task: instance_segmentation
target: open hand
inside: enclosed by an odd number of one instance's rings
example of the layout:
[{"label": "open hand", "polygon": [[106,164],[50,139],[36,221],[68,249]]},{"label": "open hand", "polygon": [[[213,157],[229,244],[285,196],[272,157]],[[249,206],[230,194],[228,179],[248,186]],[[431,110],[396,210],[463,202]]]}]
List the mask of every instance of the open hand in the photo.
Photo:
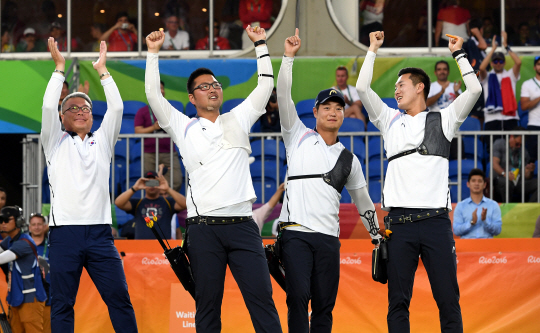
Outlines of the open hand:
[{"label": "open hand", "polygon": [[298,51],[301,45],[301,40],[299,36],[299,30],[300,29],[296,28],[295,33],[295,35],[287,38],[284,43],[285,49],[285,55],[288,57],[294,57],[295,55]]},{"label": "open hand", "polygon": [[478,208],[477,208],[473,211],[472,215],[472,219],[471,224],[474,225],[477,223],[477,212]]},{"label": "open hand", "polygon": [[98,60],[94,62],[92,62],[94,69],[96,69],[100,75],[107,71],[106,68],[106,64],[107,56],[106,57],[107,50],[107,45],[105,41],[101,41],[100,46],[100,52]]},{"label": "open hand", "polygon": [[254,42],[261,40],[266,40],[266,34],[265,29],[255,26],[257,27],[251,27],[251,25],[246,26],[246,31],[251,41]]},{"label": "open hand", "polygon": [[151,33],[146,37],[146,42],[148,49],[149,53],[158,53],[165,40],[165,33],[162,31],[155,31]]},{"label": "open hand", "polygon": [[66,70],[65,69],[65,59],[62,55],[58,49],[57,42],[56,43],[53,37],[49,37],[48,42],[48,47],[50,51],[51,55],[52,58],[55,63],[56,69],[62,71]]}]

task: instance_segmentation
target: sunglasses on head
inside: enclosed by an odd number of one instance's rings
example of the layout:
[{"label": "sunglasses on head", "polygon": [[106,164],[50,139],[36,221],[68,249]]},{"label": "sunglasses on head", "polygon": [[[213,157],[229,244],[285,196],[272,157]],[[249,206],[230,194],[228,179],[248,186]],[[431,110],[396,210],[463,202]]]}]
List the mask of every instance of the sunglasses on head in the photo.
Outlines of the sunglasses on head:
[{"label": "sunglasses on head", "polygon": [[505,60],[501,59],[496,59],[491,61],[495,64],[504,64],[505,62]]}]

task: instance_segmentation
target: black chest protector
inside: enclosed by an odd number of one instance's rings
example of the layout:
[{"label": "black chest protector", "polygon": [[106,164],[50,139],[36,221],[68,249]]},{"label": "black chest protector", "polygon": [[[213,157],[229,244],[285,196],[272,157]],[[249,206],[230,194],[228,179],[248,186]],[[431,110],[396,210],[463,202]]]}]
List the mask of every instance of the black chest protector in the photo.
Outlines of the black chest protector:
[{"label": "black chest protector", "polygon": [[425,132],[423,142],[416,148],[402,152],[388,158],[389,162],[395,159],[417,152],[422,155],[427,155],[440,156],[449,159],[451,143],[445,136],[442,127],[441,113],[432,111],[426,115]]},{"label": "black chest protector", "polygon": [[339,193],[341,193],[346,183],[352,169],[353,155],[350,151],[345,148],[341,152],[333,169],[327,173],[321,174],[290,176],[288,178],[289,181],[294,180],[301,179],[318,178],[322,178],[326,184],[331,186]]}]

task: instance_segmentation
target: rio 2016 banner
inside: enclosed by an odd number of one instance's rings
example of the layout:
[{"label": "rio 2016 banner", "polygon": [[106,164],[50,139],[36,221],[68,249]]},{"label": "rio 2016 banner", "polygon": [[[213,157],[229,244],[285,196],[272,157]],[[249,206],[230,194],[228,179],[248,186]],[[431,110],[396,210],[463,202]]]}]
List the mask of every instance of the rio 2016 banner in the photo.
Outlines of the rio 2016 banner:
[{"label": "rio 2016 banner", "polygon": [[[540,325],[540,279],[540,239],[491,239],[461,240],[457,239],[456,243],[461,306],[465,332],[486,333],[505,333],[509,332],[536,333]],[[169,266],[156,240],[127,241],[116,241],[117,249],[124,253],[123,262],[130,294],[140,332],[151,333],[162,333],[195,332],[195,303],[189,294],[184,290]],[[373,247],[368,240],[347,240],[341,240],[341,256],[340,281],[337,300],[333,313],[333,331],[343,333],[370,332],[386,332],[387,286],[371,280],[371,251]],[[84,270],[75,306],[75,331],[80,333],[101,332],[114,332],[105,305],[85,270]],[[438,311],[425,269],[420,261],[416,276],[410,310],[411,332],[440,332]],[[221,319],[223,333],[254,332],[243,298],[229,270],[226,276]],[[287,332],[287,310],[285,292],[273,281],[273,296],[283,329]],[[0,278],[0,294],[6,292],[5,280]],[[180,245],[179,241],[171,241],[172,246]]]},{"label": "rio 2016 banner", "polygon": [[[41,111],[44,91],[55,67],[52,61],[8,61],[0,61],[0,71],[4,77],[17,79],[3,80],[0,84],[0,133],[40,133]],[[185,105],[189,102],[186,84],[189,74],[198,67],[209,67],[223,85],[225,100],[247,97],[257,84],[257,68],[255,59],[221,59],[189,60],[177,59],[173,60],[161,59],[160,64],[161,78],[165,84],[166,98],[179,101]],[[320,90],[336,85],[334,70],[339,66],[346,66],[350,73],[348,83],[354,86],[364,58],[297,58],[294,64],[292,94],[293,99],[296,103],[302,100],[313,99]],[[434,64],[443,58],[431,57],[395,57],[379,57],[375,64],[372,87],[382,98],[393,98],[394,87],[399,69],[406,67],[422,67],[435,81]],[[147,103],[144,88],[145,60],[116,60],[108,59],[107,67],[118,85],[123,101],[133,100]],[[106,101],[98,76],[89,60],[80,61],[80,78],[83,83],[87,79],[90,84],[90,96],[92,100]],[[534,77],[533,56],[524,56],[521,71],[521,78],[517,85],[516,97],[519,101],[521,82]],[[452,59],[447,57],[450,67],[449,81],[460,80],[460,74],[456,64]],[[272,60],[275,81],[281,64],[281,57]],[[513,64],[510,59],[506,65],[508,70]],[[69,60],[66,69],[71,64]]]}]

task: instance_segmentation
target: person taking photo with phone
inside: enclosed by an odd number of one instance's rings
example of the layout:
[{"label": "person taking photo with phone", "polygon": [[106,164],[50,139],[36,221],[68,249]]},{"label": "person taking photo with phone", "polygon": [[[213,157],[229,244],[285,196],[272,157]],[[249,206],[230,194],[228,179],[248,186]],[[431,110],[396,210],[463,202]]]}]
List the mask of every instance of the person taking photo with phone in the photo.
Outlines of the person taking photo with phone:
[{"label": "person taking photo with phone", "polygon": [[[162,233],[162,237],[168,239],[172,239],[172,232],[171,219],[174,213],[186,209],[186,197],[171,188],[163,175],[159,175],[154,171],[147,171],[143,178],[138,179],[136,183],[129,189],[118,196],[115,201],[115,205],[135,217],[135,239],[155,239],[151,229],[146,226],[145,217],[152,218],[157,215],[157,230]],[[136,198],[132,198],[134,194],[141,190],[145,190],[145,197]],[[162,191],[167,193],[168,197],[159,195]]]}]

